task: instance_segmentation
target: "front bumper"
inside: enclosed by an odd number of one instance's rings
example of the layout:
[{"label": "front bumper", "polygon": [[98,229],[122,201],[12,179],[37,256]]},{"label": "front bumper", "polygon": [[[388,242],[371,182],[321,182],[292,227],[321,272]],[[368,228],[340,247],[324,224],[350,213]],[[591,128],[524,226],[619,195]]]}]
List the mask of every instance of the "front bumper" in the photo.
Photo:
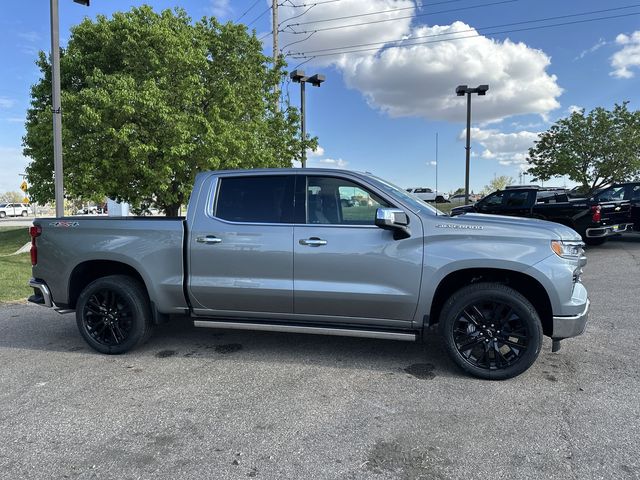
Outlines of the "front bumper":
[{"label": "front bumper", "polygon": [[552,337],[554,340],[558,340],[578,336],[584,332],[587,323],[590,306],[590,302],[587,298],[586,300],[583,311],[577,315],[569,316],[553,316],[553,330]]},{"label": "front bumper", "polygon": [[618,224],[599,227],[591,228],[586,229],[586,238],[601,238],[633,230],[633,223],[624,223],[622,224]]},{"label": "front bumper", "polygon": [[28,299],[29,302],[50,308],[53,307],[53,303],[51,293],[48,287],[45,282],[32,278],[29,281],[29,286],[34,289],[34,295],[30,296]]}]

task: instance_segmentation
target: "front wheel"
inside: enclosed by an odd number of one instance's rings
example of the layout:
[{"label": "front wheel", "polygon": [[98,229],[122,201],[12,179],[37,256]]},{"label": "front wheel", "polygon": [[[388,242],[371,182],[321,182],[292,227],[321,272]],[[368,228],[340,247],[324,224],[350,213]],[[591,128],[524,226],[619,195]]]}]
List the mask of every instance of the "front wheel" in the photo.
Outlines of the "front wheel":
[{"label": "front wheel", "polygon": [[88,285],[81,293],[76,306],[76,319],[79,330],[84,339],[91,347],[99,352],[109,354],[120,354],[132,349],[144,340],[151,331],[151,317],[149,301],[146,292],[140,283],[129,276],[119,275],[114,275],[97,279]]},{"label": "front wheel", "polygon": [[4,212],[0,212],[0,218],[4,218],[6,217],[6,213]]},{"label": "front wheel", "polygon": [[465,287],[454,293],[444,306],[440,318],[440,327],[446,348],[450,356],[457,365],[466,372],[478,378],[497,380],[512,378],[524,372],[534,363],[541,349],[543,332],[541,322],[536,310],[526,298],[514,289],[500,283],[479,283]]},{"label": "front wheel", "polygon": [[23,216],[21,217],[25,217],[29,214],[28,213],[27,211],[22,211],[21,215]]}]

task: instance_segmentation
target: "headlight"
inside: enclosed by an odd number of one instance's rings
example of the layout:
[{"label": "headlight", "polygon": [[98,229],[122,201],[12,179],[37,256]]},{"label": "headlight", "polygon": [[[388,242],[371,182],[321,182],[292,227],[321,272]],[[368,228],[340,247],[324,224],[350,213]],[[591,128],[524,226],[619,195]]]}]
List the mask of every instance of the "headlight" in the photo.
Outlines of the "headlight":
[{"label": "headlight", "polygon": [[553,240],[551,243],[551,249],[559,256],[563,258],[572,259],[579,259],[584,256],[583,243],[578,241],[562,241]]}]

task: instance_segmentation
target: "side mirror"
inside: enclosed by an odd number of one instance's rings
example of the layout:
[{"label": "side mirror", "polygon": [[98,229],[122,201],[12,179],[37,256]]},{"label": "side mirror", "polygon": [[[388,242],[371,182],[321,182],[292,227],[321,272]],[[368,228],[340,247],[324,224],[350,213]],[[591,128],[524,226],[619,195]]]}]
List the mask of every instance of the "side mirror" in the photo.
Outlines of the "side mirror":
[{"label": "side mirror", "polygon": [[391,208],[379,208],[376,210],[375,225],[386,230],[392,230],[394,233],[394,238],[396,240],[410,237],[410,231],[408,227],[409,223],[409,218],[403,210]]}]

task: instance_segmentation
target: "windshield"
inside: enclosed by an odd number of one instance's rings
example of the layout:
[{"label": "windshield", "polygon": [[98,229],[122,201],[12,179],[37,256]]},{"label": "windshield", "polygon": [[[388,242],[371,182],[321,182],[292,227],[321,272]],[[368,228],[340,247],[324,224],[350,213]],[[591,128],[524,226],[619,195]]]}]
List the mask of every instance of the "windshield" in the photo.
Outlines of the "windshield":
[{"label": "windshield", "polygon": [[603,191],[596,195],[597,201],[618,201],[624,199],[625,191],[625,186],[613,186]]},{"label": "windshield", "polygon": [[414,211],[418,213],[427,213],[433,215],[441,215],[446,216],[446,214],[412,194],[397,186],[387,181],[373,175],[369,176],[374,179],[379,187],[387,192],[400,198],[408,204],[409,204]]}]

